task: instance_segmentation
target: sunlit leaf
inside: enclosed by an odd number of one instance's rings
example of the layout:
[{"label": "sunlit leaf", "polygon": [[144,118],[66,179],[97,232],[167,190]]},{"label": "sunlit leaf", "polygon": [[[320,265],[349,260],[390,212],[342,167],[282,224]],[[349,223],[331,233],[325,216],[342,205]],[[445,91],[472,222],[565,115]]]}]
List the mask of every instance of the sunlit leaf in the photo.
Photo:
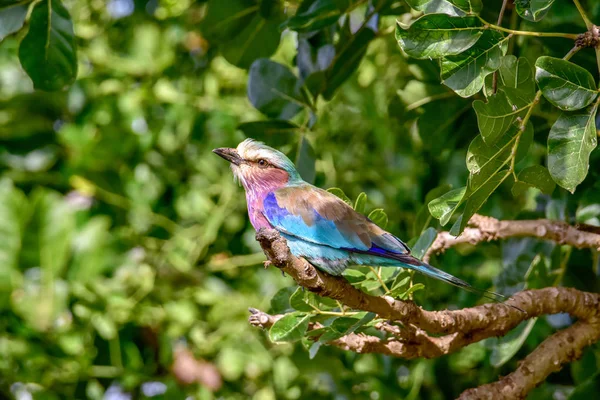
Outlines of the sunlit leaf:
[{"label": "sunlit leaf", "polygon": [[515,0],[515,8],[518,14],[523,18],[529,21],[536,22],[541,20],[548,12],[555,0]]},{"label": "sunlit leaf", "polygon": [[334,187],[335,188],[331,188],[327,189],[328,192],[333,194],[341,199],[346,203],[351,206],[353,206],[353,204],[350,198],[346,195],[342,189]]},{"label": "sunlit leaf", "polygon": [[362,214],[364,213],[367,199],[367,195],[363,192],[361,192],[358,196],[355,202],[354,207],[355,211],[356,211]]},{"label": "sunlit leaf", "polygon": [[287,314],[275,322],[269,331],[269,337],[272,342],[291,342],[299,340],[304,336],[307,330],[310,318],[310,314],[294,313]]},{"label": "sunlit leaf", "polygon": [[596,89],[596,85],[593,77],[589,71],[569,61],[551,57],[544,56],[537,59],[536,64],[536,73],[535,77],[544,97],[554,105],[565,111],[569,111],[578,110],[587,106],[597,97],[598,93]]},{"label": "sunlit leaf", "polygon": [[595,121],[597,109],[597,104],[586,109],[577,112],[561,114],[550,130],[548,138],[548,168],[552,177],[557,184],[573,193],[575,189],[585,178],[588,172],[590,154],[597,144],[597,138]]},{"label": "sunlit leaf", "polygon": [[296,289],[289,299],[289,303],[292,308],[298,311],[310,312],[314,311],[317,306],[317,301],[315,295],[311,292],[301,287],[297,287]]},{"label": "sunlit leaf", "polygon": [[518,181],[513,185],[512,191],[515,196],[522,194],[528,187],[534,187],[540,189],[543,193],[548,194],[552,193],[556,185],[547,168],[540,165],[535,165],[524,168],[518,175]]},{"label": "sunlit leaf", "polygon": [[421,11],[426,14],[447,14],[453,16],[464,16],[465,12],[460,9],[452,4],[453,2],[449,0],[407,0],[408,5],[412,8],[418,11]]},{"label": "sunlit leaf", "polygon": [[374,209],[368,216],[369,219],[377,225],[381,227],[381,228],[385,228],[387,225],[388,221],[388,217],[384,210],[382,209]]},{"label": "sunlit leaf", "polygon": [[420,236],[422,232],[426,229],[429,224],[431,220],[432,216],[429,210],[428,205],[431,201],[441,196],[453,187],[449,184],[445,184],[437,187],[431,190],[426,194],[424,203],[419,208],[416,215],[414,224],[412,232],[413,236]]},{"label": "sunlit leaf", "polygon": [[401,47],[408,55],[418,58],[438,58],[445,56],[460,54],[474,45],[483,34],[482,22],[477,17],[454,17],[444,14],[429,14],[423,16],[415,21],[408,27],[402,26],[398,23],[396,29],[396,39]]},{"label": "sunlit leaf", "polygon": [[483,139],[486,143],[491,144],[495,142],[504,132],[506,132],[516,119],[517,117],[525,112],[525,108],[518,109],[511,106],[504,92],[498,92],[488,98],[487,104],[480,100],[473,101],[473,107],[477,116],[478,125]]},{"label": "sunlit leaf", "polygon": [[450,233],[456,236],[463,231],[471,217],[475,214],[488,199],[497,188],[509,175],[508,171],[502,168],[476,186],[469,187],[465,195],[468,200],[466,201],[465,208],[461,217],[460,223],[458,226],[454,225]]},{"label": "sunlit leaf", "polygon": [[462,97],[469,97],[480,91],[484,83],[485,77],[498,69],[501,63],[501,58],[506,51],[507,39],[501,33],[489,30],[484,32],[475,45],[462,52],[458,55],[447,56],[441,60],[441,74],[442,82],[453,90]]},{"label": "sunlit leaf", "polygon": [[504,135],[491,145],[484,142],[481,136],[477,136],[470,144],[467,154],[467,167],[471,173],[471,186],[476,185],[503,166],[507,164],[512,154],[512,149],[518,136],[520,136],[519,145],[515,154],[516,162],[520,161],[526,154],[529,146],[533,138],[533,125],[529,122],[526,128],[521,134],[518,125],[512,125]]},{"label": "sunlit leaf", "polygon": [[433,200],[428,203],[428,207],[430,212],[433,217],[439,219],[441,225],[446,225],[462,200],[466,191],[466,186],[461,188],[455,189],[448,192],[440,197]]},{"label": "sunlit leaf", "polygon": [[19,49],[19,58],[22,66],[32,80],[35,88],[50,91],[59,90],[74,81],[77,75],[77,50],[72,21],[68,11],[59,0],[42,0],[33,9],[29,23],[29,31],[21,42]]}]

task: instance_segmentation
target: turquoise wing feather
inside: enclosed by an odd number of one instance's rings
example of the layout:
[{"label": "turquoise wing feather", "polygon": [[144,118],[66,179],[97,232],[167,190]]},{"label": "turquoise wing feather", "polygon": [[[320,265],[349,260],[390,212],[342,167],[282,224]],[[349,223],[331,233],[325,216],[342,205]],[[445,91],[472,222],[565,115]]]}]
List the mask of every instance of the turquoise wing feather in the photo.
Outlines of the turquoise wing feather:
[{"label": "turquoise wing feather", "polygon": [[271,225],[276,229],[286,234],[314,243],[340,249],[383,256],[387,253],[396,254],[409,254],[409,249],[400,239],[380,228],[366,217],[358,213],[335,195],[310,185],[306,184],[279,189],[266,196],[263,203],[263,213]]}]

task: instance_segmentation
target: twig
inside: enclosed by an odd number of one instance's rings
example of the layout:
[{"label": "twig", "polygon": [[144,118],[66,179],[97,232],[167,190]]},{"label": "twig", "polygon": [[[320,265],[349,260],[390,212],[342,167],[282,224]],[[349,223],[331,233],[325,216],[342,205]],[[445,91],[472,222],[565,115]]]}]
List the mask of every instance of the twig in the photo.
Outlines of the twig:
[{"label": "twig", "polygon": [[578,0],[573,0],[573,1],[579,12],[588,30],[593,26],[593,24],[587,15],[585,11]]}]

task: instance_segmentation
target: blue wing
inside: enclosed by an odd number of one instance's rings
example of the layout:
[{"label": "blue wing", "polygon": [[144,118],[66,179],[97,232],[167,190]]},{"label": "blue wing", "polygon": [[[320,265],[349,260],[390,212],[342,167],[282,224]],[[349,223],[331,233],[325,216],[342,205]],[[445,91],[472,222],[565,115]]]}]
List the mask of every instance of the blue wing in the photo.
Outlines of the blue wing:
[{"label": "blue wing", "polygon": [[401,240],[377,226],[366,217],[358,213],[340,199],[332,194],[308,184],[298,186],[287,187],[275,191],[266,196],[263,203],[265,217],[274,228],[284,233],[306,241],[335,248],[386,257],[386,255],[409,254],[409,249]]}]

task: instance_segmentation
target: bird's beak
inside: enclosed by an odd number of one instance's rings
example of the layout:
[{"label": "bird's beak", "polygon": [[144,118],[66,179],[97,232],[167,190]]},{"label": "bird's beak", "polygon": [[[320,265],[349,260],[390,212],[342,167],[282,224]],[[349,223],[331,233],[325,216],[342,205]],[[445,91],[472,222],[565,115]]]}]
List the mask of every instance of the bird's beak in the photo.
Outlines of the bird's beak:
[{"label": "bird's beak", "polygon": [[213,152],[231,163],[236,165],[240,165],[243,160],[242,159],[235,148],[218,148],[213,150]]}]

